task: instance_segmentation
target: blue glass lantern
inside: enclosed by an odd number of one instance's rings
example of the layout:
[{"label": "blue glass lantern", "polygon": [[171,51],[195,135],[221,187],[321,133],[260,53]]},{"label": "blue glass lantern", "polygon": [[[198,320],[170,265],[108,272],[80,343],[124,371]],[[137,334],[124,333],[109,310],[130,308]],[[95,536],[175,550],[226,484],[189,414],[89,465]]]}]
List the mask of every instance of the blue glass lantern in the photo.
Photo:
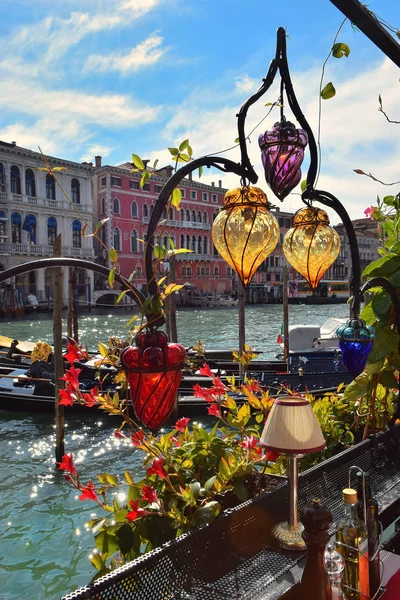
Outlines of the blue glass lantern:
[{"label": "blue glass lantern", "polygon": [[350,319],[347,323],[339,327],[336,332],[339,339],[339,344],[342,354],[342,363],[350,374],[355,378],[364,370],[368,356],[372,348],[375,337],[375,331],[373,327],[366,325],[362,319]]}]

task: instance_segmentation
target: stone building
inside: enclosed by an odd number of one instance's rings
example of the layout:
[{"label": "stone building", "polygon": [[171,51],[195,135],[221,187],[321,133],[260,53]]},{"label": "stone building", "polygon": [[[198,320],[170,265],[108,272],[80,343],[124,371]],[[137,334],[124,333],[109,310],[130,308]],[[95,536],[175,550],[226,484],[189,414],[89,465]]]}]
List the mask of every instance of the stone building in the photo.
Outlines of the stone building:
[{"label": "stone building", "polygon": [[[93,238],[82,235],[85,224],[93,225],[91,182],[93,167],[91,163],[78,163],[59,158],[47,157],[52,167],[63,167],[56,175],[58,181],[69,196],[70,202],[50,174],[41,170],[45,165],[40,153],[18,146],[15,142],[9,143],[0,141],[0,269],[3,270],[23,263],[53,255],[53,244],[58,234],[62,232],[62,250],[63,256],[89,259],[94,260]],[[17,277],[15,282],[23,302],[28,294],[35,294],[39,300],[45,302],[48,298],[53,296],[54,274],[51,269],[40,269]],[[93,271],[77,270],[79,299],[85,303],[90,296],[93,285]],[[68,269],[64,269],[64,302],[68,293]]]}]

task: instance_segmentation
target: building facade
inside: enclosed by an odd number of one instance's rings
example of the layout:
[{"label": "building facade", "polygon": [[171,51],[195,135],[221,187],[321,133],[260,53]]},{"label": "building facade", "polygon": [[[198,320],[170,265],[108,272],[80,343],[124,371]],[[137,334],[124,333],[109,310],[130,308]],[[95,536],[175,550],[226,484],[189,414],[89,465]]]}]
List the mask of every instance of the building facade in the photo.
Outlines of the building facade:
[{"label": "building facade", "polygon": [[[361,269],[362,272],[366,266],[380,257],[378,249],[382,244],[377,232],[377,222],[369,218],[355,219],[352,222],[357,240],[359,250]],[[350,248],[347,235],[343,223],[334,227],[340,236],[341,244],[340,253],[331,268],[332,275],[335,279],[342,280],[348,280],[351,274],[351,257]]]},{"label": "building facade", "polygon": [[[86,222],[93,227],[93,208],[91,186],[93,167],[91,163],[77,163],[54,157],[46,157],[52,167],[61,167],[56,176],[58,181],[69,196],[71,203],[59,187],[54,178],[47,171],[39,170],[45,167],[41,154],[18,146],[15,142],[9,143],[0,141],[0,269],[2,270],[37,259],[53,256],[53,244],[58,234],[62,233],[62,255],[68,257],[94,259],[92,237],[85,237],[83,233]],[[54,273],[52,269],[40,269],[17,277],[15,282],[23,301],[30,294],[35,294],[40,302],[53,297]],[[79,269],[77,273],[79,295],[82,302],[88,301],[93,285],[93,272]],[[63,292],[65,303],[68,295],[68,269],[64,269],[64,281]]]},{"label": "building facade", "polygon": [[[98,221],[108,218],[107,222],[99,229],[99,236],[104,246],[97,241],[96,246],[97,261],[110,267],[106,247],[117,249],[121,274],[127,278],[134,272],[133,281],[137,287],[144,289],[146,284],[144,261],[145,242],[150,218],[161,189],[172,173],[172,166],[152,171],[152,175],[143,188],[139,188],[140,174],[131,171],[135,166],[131,163],[125,163],[119,166],[101,165],[101,157],[96,157],[96,165],[93,181],[94,198]],[[170,248],[172,242],[175,248],[185,248],[192,252],[176,254],[176,283],[181,284],[189,284],[199,291],[220,294],[232,292],[233,271],[218,254],[213,245],[211,232],[212,224],[222,205],[226,189],[222,189],[222,183],[208,185],[185,177],[180,183],[182,198],[179,210],[172,208],[164,216],[157,229],[153,243]],[[160,263],[160,276],[167,267]],[[101,287],[105,283],[99,280],[96,286]]]}]

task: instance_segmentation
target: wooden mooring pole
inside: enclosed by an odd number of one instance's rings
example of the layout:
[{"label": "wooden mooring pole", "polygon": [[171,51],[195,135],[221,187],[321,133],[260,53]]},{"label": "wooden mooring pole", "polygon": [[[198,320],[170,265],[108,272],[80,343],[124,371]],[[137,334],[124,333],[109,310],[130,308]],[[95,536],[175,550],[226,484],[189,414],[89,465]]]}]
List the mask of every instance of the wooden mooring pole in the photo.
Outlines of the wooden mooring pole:
[{"label": "wooden mooring pole", "polygon": [[[63,349],[62,342],[62,309],[63,283],[63,269],[58,267],[55,269],[56,273],[54,284],[53,332],[54,352],[55,382],[55,412],[56,434],[56,440],[55,453],[57,462],[61,462],[64,454],[64,406],[59,404],[59,390],[64,388],[64,381],[60,379],[64,374],[64,367],[62,353]],[[55,240],[53,252],[55,257],[62,257],[61,234]]]}]

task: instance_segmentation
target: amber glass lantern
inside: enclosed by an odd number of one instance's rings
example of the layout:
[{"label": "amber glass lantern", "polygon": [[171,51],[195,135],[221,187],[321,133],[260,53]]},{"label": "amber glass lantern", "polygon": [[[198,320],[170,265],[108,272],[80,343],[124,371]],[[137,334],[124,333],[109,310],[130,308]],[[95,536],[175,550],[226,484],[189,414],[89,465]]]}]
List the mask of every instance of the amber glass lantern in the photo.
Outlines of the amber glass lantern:
[{"label": "amber glass lantern", "polygon": [[340,238],[336,231],[329,224],[329,219],[327,213],[321,209],[309,206],[296,212],[293,218],[293,224],[284,237],[283,251],[287,260],[298,272],[302,274],[309,284],[312,290],[316,289],[320,280],[325,272],[335,260],[340,250]]},{"label": "amber glass lantern", "polygon": [[250,186],[245,186],[229,190],[225,195],[223,208],[214,221],[212,231],[213,242],[219,254],[238,274],[244,286],[249,285],[258,267],[275,248],[279,238],[279,228],[277,220],[270,212],[266,195],[261,189]]}]

